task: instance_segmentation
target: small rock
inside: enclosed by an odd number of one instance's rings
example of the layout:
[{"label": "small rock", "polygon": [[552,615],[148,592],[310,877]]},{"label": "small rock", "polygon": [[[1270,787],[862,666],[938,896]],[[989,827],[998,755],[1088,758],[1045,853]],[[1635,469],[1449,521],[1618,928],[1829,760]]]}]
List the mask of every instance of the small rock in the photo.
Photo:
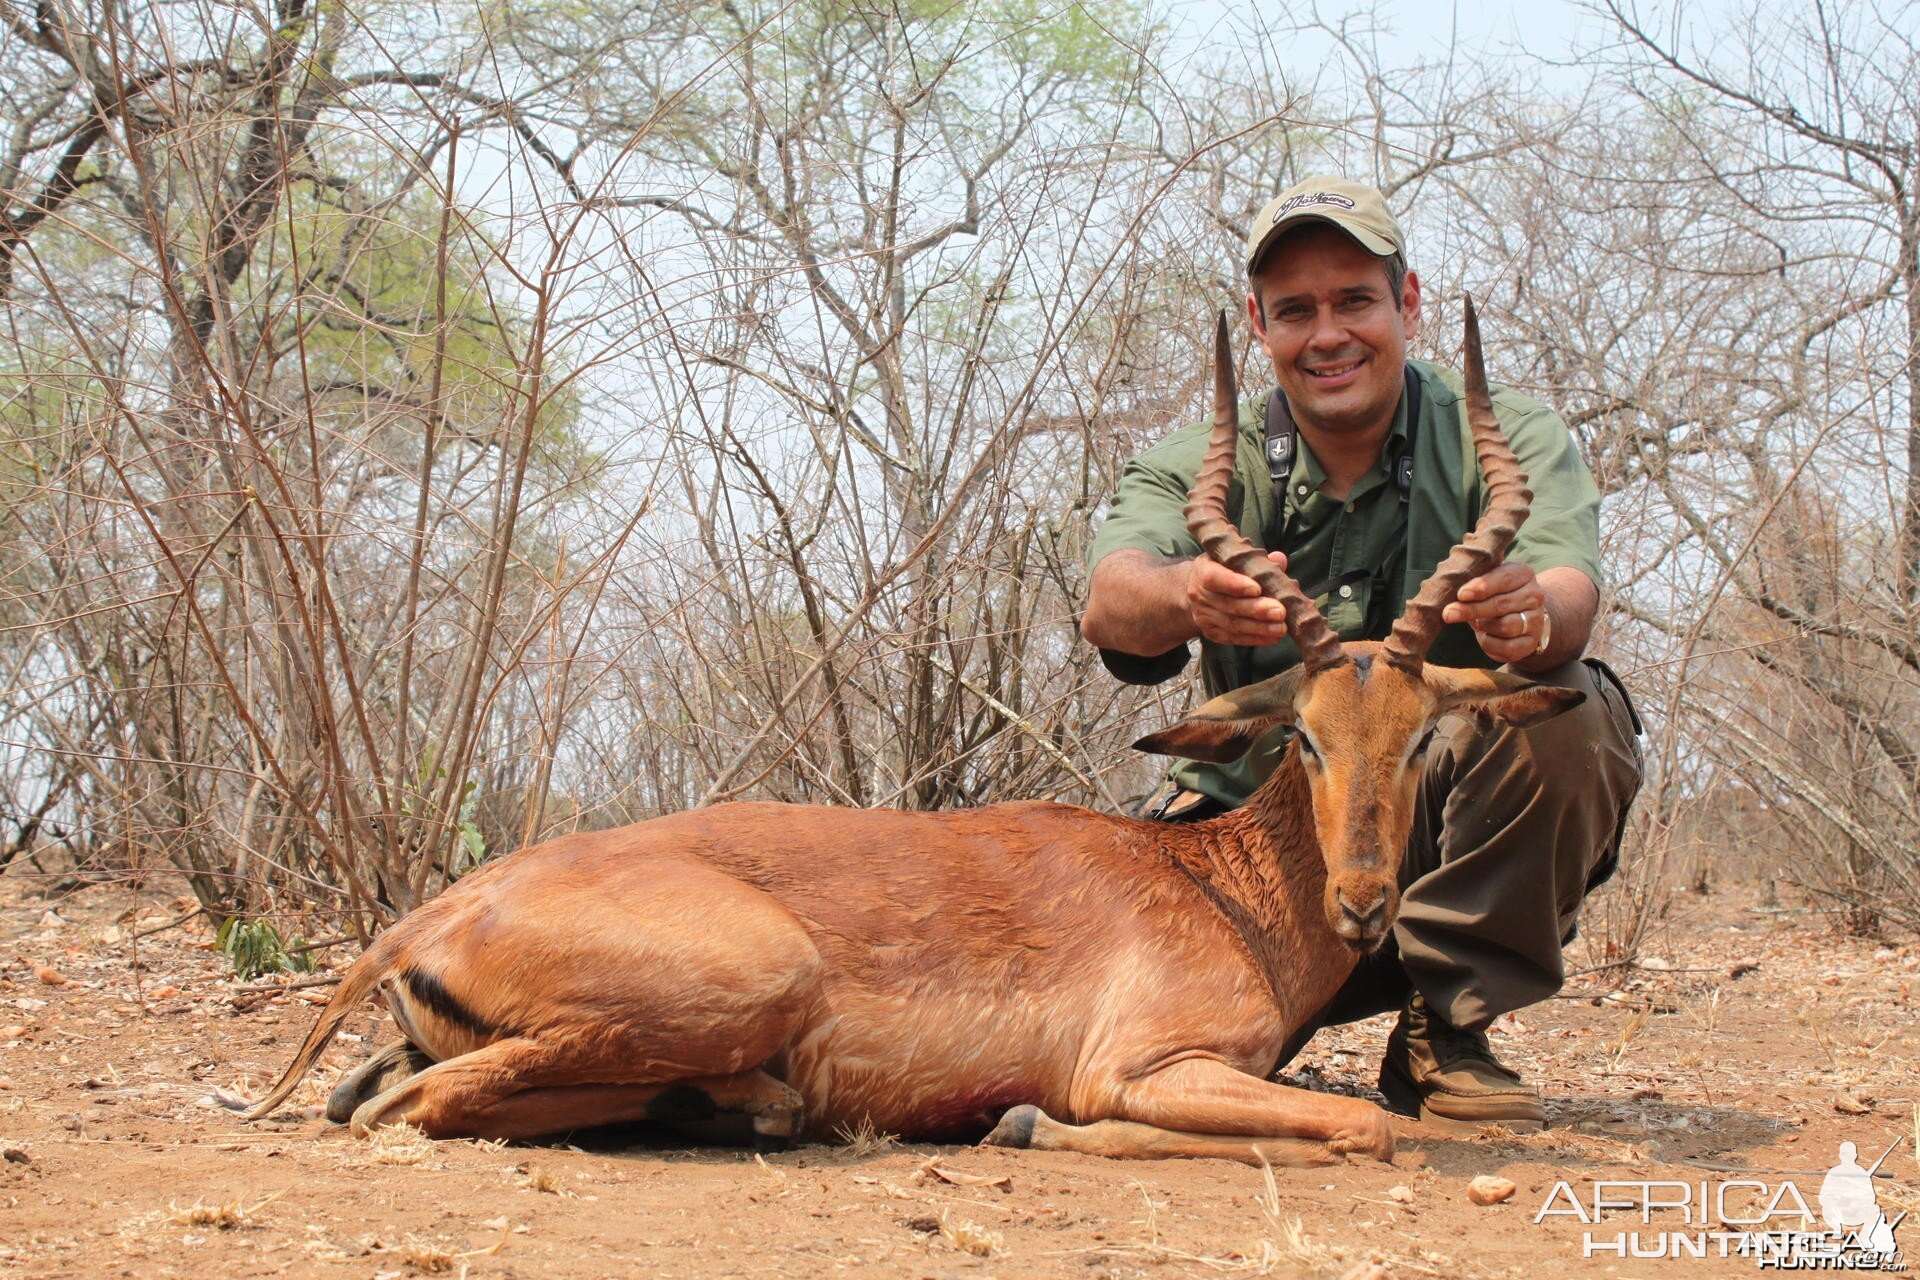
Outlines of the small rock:
[{"label": "small rock", "polygon": [[69,922],[60,916],[54,910],[50,909],[43,913],[38,922],[38,928],[63,928],[68,926]]},{"label": "small rock", "polygon": [[1342,1275],[1342,1280],[1396,1280],[1395,1275],[1386,1264],[1370,1260],[1358,1264]]},{"label": "small rock", "polygon": [[1749,973],[1757,971],[1760,967],[1760,961],[1748,959],[1737,962],[1729,970],[1729,979],[1738,979]]},{"label": "small rock", "polygon": [[1413,1204],[1415,1197],[1413,1191],[1404,1185],[1396,1185],[1387,1191],[1386,1195],[1389,1200],[1404,1204]]},{"label": "small rock", "polygon": [[66,976],[49,966],[42,965],[36,967],[35,974],[39,981],[44,985],[57,987],[65,985],[69,980]]},{"label": "small rock", "polygon": [[32,1160],[28,1153],[18,1148],[8,1147],[0,1151],[0,1158],[9,1163],[24,1164],[31,1164]]},{"label": "small rock", "polygon": [[1468,1198],[1475,1204],[1489,1206],[1507,1201],[1515,1195],[1518,1186],[1512,1181],[1502,1177],[1482,1175],[1474,1178],[1468,1187]]},{"label": "small rock", "polygon": [[153,989],[148,993],[150,998],[163,999],[180,995],[180,989],[171,985],[163,985]]},{"label": "small rock", "polygon": [[1862,1115],[1869,1114],[1872,1109],[1867,1103],[1849,1093],[1842,1092],[1835,1095],[1833,1102],[1833,1109],[1840,1113],[1850,1115]]}]

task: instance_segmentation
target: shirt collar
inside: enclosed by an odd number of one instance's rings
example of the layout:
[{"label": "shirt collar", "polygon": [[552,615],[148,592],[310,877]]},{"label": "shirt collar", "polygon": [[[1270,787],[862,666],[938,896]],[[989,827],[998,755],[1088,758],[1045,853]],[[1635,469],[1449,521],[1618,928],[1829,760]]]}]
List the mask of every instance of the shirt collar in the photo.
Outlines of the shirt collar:
[{"label": "shirt collar", "polygon": [[[1367,475],[1391,478],[1393,465],[1405,450],[1409,435],[1408,411],[1409,407],[1403,379],[1402,393],[1397,404],[1389,435],[1383,446],[1381,457]],[[1303,434],[1299,436],[1295,470],[1300,474],[1299,481],[1308,484],[1310,492],[1316,492],[1328,477]]]}]

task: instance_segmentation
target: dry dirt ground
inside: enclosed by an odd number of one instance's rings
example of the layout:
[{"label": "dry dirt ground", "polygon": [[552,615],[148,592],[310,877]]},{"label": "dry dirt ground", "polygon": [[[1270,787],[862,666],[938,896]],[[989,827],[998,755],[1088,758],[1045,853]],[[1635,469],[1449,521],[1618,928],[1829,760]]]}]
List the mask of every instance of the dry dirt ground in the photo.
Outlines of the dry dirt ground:
[{"label": "dry dirt ground", "polygon": [[[1596,1229],[1565,1212],[1534,1220],[1560,1179],[1590,1206],[1596,1180],[1794,1182],[1810,1204],[1841,1140],[1856,1141],[1864,1165],[1898,1139],[1875,1184],[1889,1216],[1917,1203],[1920,949],[1839,936],[1814,914],[1757,912],[1732,892],[1680,900],[1638,968],[1578,975],[1565,995],[1496,1028],[1496,1049],[1548,1091],[1554,1125],[1545,1135],[1446,1139],[1408,1127],[1396,1162],[1275,1173],[1224,1162],[1117,1162],[1062,1154],[872,1143],[771,1156],[678,1148],[656,1135],[600,1132],[546,1145],[355,1141],[317,1116],[330,1081],[392,1033],[374,1007],[356,1016],[282,1122],[246,1126],[210,1100],[215,1090],[252,1094],[279,1071],[309,1024],[325,988],[259,996],[243,993],[198,920],[140,938],[192,905],[162,889],[93,886],[45,897],[45,882],[9,874],[0,894],[0,1277],[219,1276],[723,1277],[727,1276],[1102,1277],[1213,1275],[1460,1277],[1753,1275],[1756,1261],[1582,1258],[1582,1236],[1679,1228],[1679,1212],[1614,1212]],[[1378,1020],[1322,1034],[1292,1068],[1296,1083],[1366,1093],[1388,1026]],[[1468,1200],[1469,1180],[1485,1173],[1517,1183],[1512,1200],[1484,1208]],[[1907,1258],[1920,1257],[1920,1216],[1902,1231]],[[1728,1213],[1766,1193],[1732,1187]]]}]

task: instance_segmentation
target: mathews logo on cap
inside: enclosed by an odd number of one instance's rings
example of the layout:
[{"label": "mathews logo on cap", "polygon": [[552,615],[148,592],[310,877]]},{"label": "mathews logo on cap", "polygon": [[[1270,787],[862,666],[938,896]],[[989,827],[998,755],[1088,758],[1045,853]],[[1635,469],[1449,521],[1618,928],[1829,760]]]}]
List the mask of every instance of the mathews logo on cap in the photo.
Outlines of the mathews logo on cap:
[{"label": "mathews logo on cap", "polygon": [[1309,178],[1279,194],[1264,207],[1253,223],[1254,231],[1248,240],[1245,263],[1249,272],[1275,240],[1305,222],[1324,222],[1340,228],[1373,254],[1384,257],[1397,254],[1405,257],[1405,237],[1378,189],[1343,178],[1322,176]]},{"label": "mathews logo on cap", "polygon": [[1288,199],[1274,212],[1271,223],[1277,223],[1289,213],[1296,209],[1316,205],[1331,205],[1352,211],[1356,206],[1355,200],[1333,193],[1316,191],[1301,194]]}]

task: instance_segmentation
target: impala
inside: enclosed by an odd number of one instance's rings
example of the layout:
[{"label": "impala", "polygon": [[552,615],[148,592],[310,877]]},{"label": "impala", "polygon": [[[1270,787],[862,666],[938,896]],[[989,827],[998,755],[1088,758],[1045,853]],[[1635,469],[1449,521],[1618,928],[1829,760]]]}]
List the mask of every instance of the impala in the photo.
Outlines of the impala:
[{"label": "impala", "polygon": [[1449,711],[1523,727],[1577,704],[1583,695],[1502,672],[1431,667],[1422,660],[1458,587],[1500,562],[1528,511],[1527,481],[1493,417],[1471,302],[1467,309],[1467,413],[1487,496],[1477,527],[1431,574],[1383,643],[1341,643],[1297,584],[1238,533],[1225,512],[1239,416],[1225,318],[1216,329],[1213,434],[1185,514],[1199,544],[1281,603],[1304,661],[1281,676],[1225,694],[1136,746],[1156,752],[1231,761],[1281,724],[1295,731],[1278,768],[1240,811],[1182,827],[1036,801],[937,814],[735,803],[552,841],[482,867],[386,930],[352,966],[281,1080],[247,1115],[261,1116],[284,1102],[352,1011],[377,990],[405,1038],[344,1078],[327,1110],[358,1133],[404,1121],[434,1136],[527,1137],[628,1120],[694,1121],[743,1112],[763,1142],[827,1136],[861,1124],[914,1139],[961,1139],[1121,1156],[1217,1156],[1295,1165],[1393,1153],[1389,1116],[1364,1100],[1306,1092],[1268,1081],[1283,1047],[1389,930],[1399,904],[1396,880],[1430,730]]}]

